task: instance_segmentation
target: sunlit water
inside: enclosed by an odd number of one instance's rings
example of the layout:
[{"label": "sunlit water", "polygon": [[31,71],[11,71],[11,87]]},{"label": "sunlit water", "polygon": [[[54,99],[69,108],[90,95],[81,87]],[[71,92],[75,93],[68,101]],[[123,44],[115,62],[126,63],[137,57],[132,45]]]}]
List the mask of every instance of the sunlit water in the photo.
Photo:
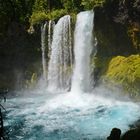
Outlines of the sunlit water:
[{"label": "sunlit water", "polygon": [[131,102],[125,102],[117,101],[114,99],[109,99],[99,96],[95,96],[94,93],[90,94],[86,93],[79,94],[69,93],[57,93],[55,94],[45,93],[34,94],[30,93],[26,93],[26,95],[21,97],[12,98],[8,99],[4,106],[5,106],[6,110],[5,127],[9,132],[9,136],[11,140],[105,140],[108,135],[113,127],[119,127],[124,133],[128,129],[130,124],[134,123],[139,117],[139,106]]},{"label": "sunlit water", "polygon": [[[113,91],[109,91],[104,89],[100,87],[96,88],[90,93],[84,93],[90,90],[91,83],[90,68],[90,57],[92,48],[94,48],[94,54],[96,49],[93,40],[92,42],[93,18],[94,14],[93,11],[88,11],[86,12],[82,12],[78,14],[75,32],[75,62],[73,74],[72,79],[72,83],[73,84],[69,84],[70,78],[63,78],[67,75],[61,72],[67,72],[66,68],[67,64],[72,62],[71,58],[71,48],[70,17],[66,16],[62,17],[56,25],[55,28],[52,45],[51,61],[49,63],[48,82],[50,87],[54,89],[48,91],[56,91],[53,93],[51,93],[45,90],[43,92],[43,84],[40,84],[40,89],[30,92],[27,91],[19,93],[23,96],[17,96],[13,98],[8,99],[4,106],[6,108],[4,125],[6,129],[11,140],[105,140],[107,136],[109,136],[111,129],[115,127],[119,128],[124,132],[129,129],[129,125],[133,124],[137,120],[139,119],[139,106],[129,101],[120,101],[115,98],[118,97],[110,98],[110,95],[118,95]],[[57,93],[55,92],[60,91],[71,88],[65,88],[72,85],[71,92]],[[63,56],[63,60],[65,61],[61,61]],[[62,52],[64,53],[62,56]],[[66,84],[66,80],[68,83]]]}]

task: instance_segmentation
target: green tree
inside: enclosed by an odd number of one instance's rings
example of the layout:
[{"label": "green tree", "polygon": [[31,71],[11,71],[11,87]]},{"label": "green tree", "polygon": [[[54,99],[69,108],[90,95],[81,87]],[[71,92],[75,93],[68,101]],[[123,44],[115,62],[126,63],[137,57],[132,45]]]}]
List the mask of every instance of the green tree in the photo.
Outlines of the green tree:
[{"label": "green tree", "polygon": [[82,0],[81,5],[83,5],[85,9],[90,9],[88,10],[92,9],[97,6],[102,6],[106,0]]},{"label": "green tree", "polygon": [[33,6],[33,12],[42,12],[47,11],[48,6],[47,8],[47,6],[48,0],[35,0],[35,2]]},{"label": "green tree", "polygon": [[81,4],[81,0],[61,0],[62,3],[64,8],[69,12],[78,12],[83,9],[82,5]]}]

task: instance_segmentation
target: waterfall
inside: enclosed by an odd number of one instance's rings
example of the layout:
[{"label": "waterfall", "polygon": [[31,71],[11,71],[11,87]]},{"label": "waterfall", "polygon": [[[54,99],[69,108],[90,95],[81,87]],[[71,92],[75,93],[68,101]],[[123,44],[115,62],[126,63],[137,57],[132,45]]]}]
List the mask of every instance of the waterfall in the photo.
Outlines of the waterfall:
[{"label": "waterfall", "polygon": [[62,17],[55,26],[54,28],[53,37],[51,48],[51,52],[50,57],[48,68],[48,89],[52,91],[65,90],[69,89],[70,83],[70,74],[72,62],[72,53],[71,48],[72,50],[71,35],[71,28],[70,17],[71,16],[67,15],[63,17]]},{"label": "waterfall", "polygon": [[49,21],[48,30],[48,52],[50,53],[51,52],[51,48],[52,40],[53,32],[55,24],[55,22],[51,20]]},{"label": "waterfall", "polygon": [[72,40],[71,29],[72,31],[71,26],[71,21],[69,17],[68,21],[69,19],[69,26],[68,24],[69,28],[68,26],[69,30],[68,28],[69,34],[68,38],[69,36],[69,52],[70,64],[71,70],[72,68],[73,62],[72,49]]},{"label": "waterfall", "polygon": [[42,24],[41,29],[41,44],[42,56],[42,60],[43,74],[43,79],[45,82],[46,84],[47,78],[47,74],[46,67],[47,69],[46,62],[46,36],[47,22],[44,24]]},{"label": "waterfall", "polygon": [[[48,75],[47,79],[48,85],[48,89],[52,91],[56,91],[61,90],[65,91],[71,88],[72,93],[73,92],[88,92],[92,89],[91,68],[90,62],[91,54],[96,52],[96,46],[94,41],[95,39],[93,35],[94,14],[93,11],[85,11],[87,12],[82,12],[77,15],[77,19],[76,24],[74,35],[74,51],[75,63],[73,71],[73,75],[71,79],[71,72],[73,63],[72,46],[71,22],[69,14],[61,18],[60,19],[56,25],[55,25],[53,33],[53,38],[51,37],[52,31],[52,26],[54,25],[52,21],[49,21],[48,34],[48,45],[50,52],[50,58],[48,66]],[[72,78],[72,84],[70,83]]]},{"label": "waterfall", "polygon": [[93,25],[94,15],[93,11],[85,11],[87,12],[82,12],[77,15],[77,19],[76,24],[74,36],[74,48],[75,64],[73,72],[72,83],[71,93],[72,92],[88,92],[90,91],[92,86],[91,83],[91,75],[90,62],[90,58],[92,51],[95,52],[96,50],[94,43],[93,30]]}]

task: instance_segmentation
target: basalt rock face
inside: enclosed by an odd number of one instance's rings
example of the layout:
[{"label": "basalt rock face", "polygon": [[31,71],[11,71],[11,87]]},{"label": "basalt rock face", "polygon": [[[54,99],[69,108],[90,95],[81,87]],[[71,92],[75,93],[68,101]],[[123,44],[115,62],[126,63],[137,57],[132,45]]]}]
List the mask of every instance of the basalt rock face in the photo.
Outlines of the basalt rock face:
[{"label": "basalt rock face", "polygon": [[[41,62],[40,41],[40,34],[38,33],[36,33],[32,35],[27,32],[24,26],[18,23],[14,22],[12,22],[7,28],[5,35],[2,39],[1,37],[0,46],[0,89],[13,89],[18,88],[16,87],[23,88],[26,84],[27,83],[28,84],[34,72],[35,73],[39,71],[38,69],[37,69]],[[39,61],[39,65],[38,63]]]},{"label": "basalt rock face", "polygon": [[138,129],[133,129],[128,131],[122,136],[121,140],[139,140],[140,138],[140,128],[136,128]]},{"label": "basalt rock face", "polygon": [[[134,87],[136,87],[134,91],[139,91],[140,86],[136,81],[140,81],[139,80],[140,74],[139,72],[134,79],[138,79],[133,81],[133,78],[129,78],[129,82],[134,84],[129,89],[128,86],[128,81],[126,80],[129,76],[132,77],[139,71],[140,71],[140,67],[135,67],[135,64],[129,65],[129,63],[134,63],[137,61],[138,65],[140,62],[139,58],[140,48],[140,4],[139,0],[123,0],[125,1],[117,0],[107,0],[103,6],[104,7],[96,7],[95,10],[95,32],[98,42],[98,47],[97,45],[98,51],[95,61],[97,67],[96,68],[95,72],[98,80],[101,79],[106,79],[107,82],[113,81],[116,83],[121,85],[125,91],[131,91],[131,95],[133,92],[133,88]],[[124,61],[120,61],[119,57],[116,56],[126,57],[125,62],[127,68],[132,70],[132,72],[128,74],[128,72],[124,74],[123,81],[121,78],[121,74],[120,71],[123,71],[124,67],[122,67],[122,63],[124,63]],[[119,68],[112,70],[111,66],[114,66]],[[113,74],[115,70],[115,75],[113,76],[108,76]],[[117,66],[114,64],[117,62]],[[114,60],[115,57],[115,62]]]},{"label": "basalt rock face", "polygon": [[140,29],[139,31],[140,24],[140,20],[139,22],[140,16],[139,10],[140,4],[138,7],[137,1],[134,1],[132,2],[124,0],[123,2],[118,0],[108,0],[103,7],[99,7],[95,8],[95,33],[98,39],[99,53],[105,52],[106,55],[125,55],[139,52],[139,47],[140,43],[139,41],[140,35]]}]

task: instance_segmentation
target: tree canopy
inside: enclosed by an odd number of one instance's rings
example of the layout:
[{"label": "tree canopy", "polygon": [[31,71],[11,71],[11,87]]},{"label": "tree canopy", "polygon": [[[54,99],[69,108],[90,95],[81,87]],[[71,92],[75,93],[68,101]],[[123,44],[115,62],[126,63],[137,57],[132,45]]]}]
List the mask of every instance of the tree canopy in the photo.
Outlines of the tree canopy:
[{"label": "tree canopy", "polygon": [[9,23],[14,21],[28,26],[29,22],[32,24],[35,24],[45,19],[53,19],[58,18],[63,15],[66,14],[76,13],[85,9],[92,9],[94,5],[96,5],[101,3],[105,0],[1,0],[0,5],[0,19],[1,23],[0,28],[0,33],[2,34],[7,27]]}]

